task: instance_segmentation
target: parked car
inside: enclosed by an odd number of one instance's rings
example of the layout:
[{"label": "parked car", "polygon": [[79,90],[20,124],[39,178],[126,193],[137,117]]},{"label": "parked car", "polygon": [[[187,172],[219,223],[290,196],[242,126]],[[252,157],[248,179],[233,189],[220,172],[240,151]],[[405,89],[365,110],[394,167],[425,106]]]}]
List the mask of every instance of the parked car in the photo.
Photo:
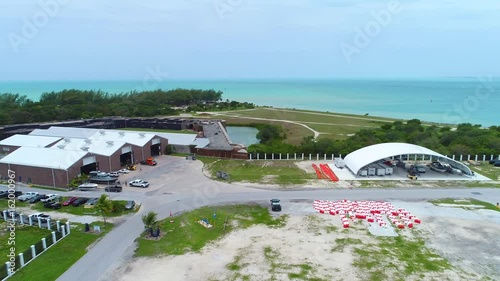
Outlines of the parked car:
[{"label": "parked car", "polygon": [[62,203],[56,202],[48,202],[44,204],[44,207],[47,208],[56,209],[60,209],[62,205],[60,204]]},{"label": "parked car", "polygon": [[97,203],[98,199],[99,198],[92,198],[88,200],[85,204],[85,206],[93,206]]},{"label": "parked car", "polygon": [[271,202],[271,207],[272,211],[276,211],[277,212],[282,210],[281,203],[280,205],[280,200],[278,199],[272,199],[270,200]]},{"label": "parked car", "polygon": [[36,214],[32,214],[28,216],[32,218],[32,220],[38,220],[38,218],[40,218],[42,222],[46,222],[47,220],[51,219],[50,215],[46,215],[42,213],[34,213]]},{"label": "parked car", "polygon": [[500,161],[500,159],[491,159],[493,160],[489,160],[489,164],[493,164],[498,161]]},{"label": "parked car", "polygon": [[89,171],[89,176],[92,177],[96,177],[101,176],[99,177],[104,177],[108,176],[108,173],[100,171],[91,171],[90,173]]},{"label": "parked car", "polygon": [[69,198],[61,204],[64,206],[68,206],[73,204],[78,198],[79,197],[71,197]]},{"label": "parked car", "polygon": [[415,165],[415,168],[417,172],[417,173],[421,174],[419,173],[426,173],[426,169],[425,167],[427,166],[423,165]]},{"label": "parked car", "polygon": [[149,183],[148,182],[141,179],[135,179],[137,180],[130,181],[128,185],[138,187],[145,188],[149,186]]},{"label": "parked car", "polygon": [[72,203],[72,206],[77,207],[85,203],[90,199],[87,198],[81,197],[79,198]]},{"label": "parked car", "polygon": [[120,173],[118,172],[110,172],[108,175],[112,177],[119,177],[120,175]]},{"label": "parked car", "polygon": [[135,205],[135,201],[131,200],[129,201],[127,201],[125,207],[126,210],[130,210],[134,208],[136,204]]},{"label": "parked car", "polygon": [[47,197],[47,195],[43,194],[39,194],[29,200],[27,201],[31,204],[33,204],[38,202],[42,199],[48,198]]},{"label": "parked car", "polygon": [[88,183],[84,183],[78,186],[78,189],[82,191],[96,190],[98,187],[99,186],[95,183],[91,183],[87,182]]},{"label": "parked car", "polygon": [[48,194],[46,198],[41,199],[40,201],[44,203],[49,202],[51,202],[56,200],[61,197],[57,194]]},{"label": "parked car", "polygon": [[107,186],[105,189],[106,192],[121,192],[122,190],[122,186],[118,185],[110,185],[112,186]]},{"label": "parked car", "polygon": [[0,194],[0,198],[8,198],[9,196],[9,194],[14,194],[14,197],[17,197],[22,195],[23,193],[21,191],[17,191],[11,192],[6,191],[1,193]]},{"label": "parked car", "polygon": [[27,201],[31,199],[40,193],[36,192],[27,192],[17,198],[20,201]]},{"label": "parked car", "polygon": [[130,171],[127,169],[121,169],[116,172],[123,174],[128,174]]}]

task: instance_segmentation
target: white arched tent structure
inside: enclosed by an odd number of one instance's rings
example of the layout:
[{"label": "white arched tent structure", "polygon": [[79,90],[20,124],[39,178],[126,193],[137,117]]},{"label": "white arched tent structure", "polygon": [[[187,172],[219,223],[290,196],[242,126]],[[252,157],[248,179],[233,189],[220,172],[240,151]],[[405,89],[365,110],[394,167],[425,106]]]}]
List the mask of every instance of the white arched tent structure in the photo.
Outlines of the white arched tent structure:
[{"label": "white arched tent structure", "polygon": [[466,165],[429,149],[417,145],[405,143],[384,143],[380,144],[372,145],[355,151],[347,155],[344,160],[345,164],[354,174],[358,174],[359,171],[369,165],[383,160],[389,158],[411,155],[414,156],[427,156],[434,161],[438,161],[446,163],[455,168],[462,170],[463,173],[467,175],[473,175],[472,171]]}]

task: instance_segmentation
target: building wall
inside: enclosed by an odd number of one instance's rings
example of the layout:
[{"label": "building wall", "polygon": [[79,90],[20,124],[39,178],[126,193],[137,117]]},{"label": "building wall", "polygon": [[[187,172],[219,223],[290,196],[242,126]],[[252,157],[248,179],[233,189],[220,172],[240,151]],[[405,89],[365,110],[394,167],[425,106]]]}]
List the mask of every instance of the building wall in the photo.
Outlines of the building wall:
[{"label": "building wall", "polygon": [[[37,185],[54,186],[64,188],[66,188],[68,184],[68,178],[70,180],[80,173],[80,166],[81,162],[78,160],[78,165],[74,167],[68,168],[68,173],[64,170],[45,168],[27,166],[19,165],[10,165],[10,169],[15,172],[16,176],[16,182],[28,183],[29,180],[33,184]],[[0,174],[3,178],[7,175],[7,171],[9,168],[9,164],[0,163]]]},{"label": "building wall", "polygon": [[146,151],[149,147],[146,149],[145,147],[144,150],[144,159],[143,156],[143,147],[138,146],[134,145],[132,145],[132,149],[133,157],[134,161],[136,164],[143,160],[145,160],[147,157]]}]

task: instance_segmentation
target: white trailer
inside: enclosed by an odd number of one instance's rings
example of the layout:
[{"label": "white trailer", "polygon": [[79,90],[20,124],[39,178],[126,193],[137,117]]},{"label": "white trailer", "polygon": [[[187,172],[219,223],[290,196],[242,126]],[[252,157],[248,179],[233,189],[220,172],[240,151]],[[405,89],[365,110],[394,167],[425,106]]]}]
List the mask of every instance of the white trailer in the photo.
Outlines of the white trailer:
[{"label": "white trailer", "polygon": [[345,163],[343,159],[341,158],[335,158],[334,161],[334,165],[338,168],[343,169],[345,167]]},{"label": "white trailer", "polygon": [[380,166],[382,165],[375,164],[377,165],[374,165],[376,169],[376,175],[379,176],[385,176],[386,172],[386,171],[385,167]]},{"label": "white trailer", "polygon": [[393,167],[389,166],[385,164],[381,164],[381,166],[385,168],[386,172],[386,175],[391,175],[395,172],[394,171]]},{"label": "white trailer", "polygon": [[368,170],[366,169],[362,169],[357,173],[361,176],[366,177],[368,174]]},{"label": "white trailer", "polygon": [[376,168],[372,166],[368,166],[370,167],[367,167],[368,171],[368,176],[375,176],[376,174]]}]

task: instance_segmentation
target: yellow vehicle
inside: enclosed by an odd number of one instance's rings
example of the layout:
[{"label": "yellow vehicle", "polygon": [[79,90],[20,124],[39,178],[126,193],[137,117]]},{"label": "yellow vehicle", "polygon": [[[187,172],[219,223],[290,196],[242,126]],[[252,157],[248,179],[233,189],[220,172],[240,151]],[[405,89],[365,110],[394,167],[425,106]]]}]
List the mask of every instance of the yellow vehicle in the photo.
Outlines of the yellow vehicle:
[{"label": "yellow vehicle", "polygon": [[136,166],[134,165],[128,165],[125,167],[129,170],[134,171],[136,170]]},{"label": "yellow vehicle", "polygon": [[417,180],[417,176],[415,175],[408,174],[407,177],[411,180]]}]

